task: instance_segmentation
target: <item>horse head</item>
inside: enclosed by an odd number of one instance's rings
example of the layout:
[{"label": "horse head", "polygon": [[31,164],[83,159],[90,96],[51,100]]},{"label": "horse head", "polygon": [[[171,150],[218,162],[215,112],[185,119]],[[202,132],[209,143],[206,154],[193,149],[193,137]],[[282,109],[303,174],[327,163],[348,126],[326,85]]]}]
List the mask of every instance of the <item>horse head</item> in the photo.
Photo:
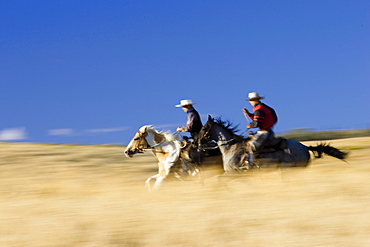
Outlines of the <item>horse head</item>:
[{"label": "horse head", "polygon": [[236,134],[238,126],[234,126],[228,121],[223,121],[220,119],[214,119],[210,116],[208,116],[208,120],[199,133],[197,144],[198,142],[198,147],[199,149],[202,145],[211,141],[214,141],[224,143],[221,145],[230,144],[232,140],[233,141],[239,141],[243,139],[243,137]]},{"label": "horse head", "polygon": [[149,125],[143,125],[139,130],[126,148],[125,150],[125,154],[127,157],[131,157],[135,154],[138,153],[142,153],[144,149],[154,149],[160,146],[169,142],[173,142],[177,140],[176,139],[173,135],[166,133],[161,132],[156,130],[153,126]]},{"label": "horse head", "polygon": [[197,137],[198,148],[203,144],[210,142],[211,140],[215,140],[213,136],[211,136],[211,134],[212,128],[214,124],[214,120],[209,114],[208,116],[208,120],[201,129]]},{"label": "horse head", "polygon": [[142,126],[132,139],[129,144],[126,148],[124,152],[126,156],[131,158],[137,153],[142,153],[144,149],[145,149],[150,147],[146,138],[148,135],[148,130],[149,130],[151,126],[147,125],[143,126]]}]

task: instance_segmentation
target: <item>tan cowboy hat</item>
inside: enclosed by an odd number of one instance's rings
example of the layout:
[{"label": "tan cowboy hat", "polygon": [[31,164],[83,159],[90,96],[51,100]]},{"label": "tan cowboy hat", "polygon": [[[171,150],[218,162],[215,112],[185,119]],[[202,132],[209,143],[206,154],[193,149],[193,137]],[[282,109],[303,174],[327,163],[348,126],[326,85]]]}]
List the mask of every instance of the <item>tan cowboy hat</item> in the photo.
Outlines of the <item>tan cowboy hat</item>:
[{"label": "tan cowboy hat", "polygon": [[264,97],[262,97],[256,92],[252,92],[248,94],[248,98],[247,101],[250,101],[256,99],[264,99]]},{"label": "tan cowboy hat", "polygon": [[183,107],[184,106],[197,104],[198,103],[193,103],[192,100],[188,99],[184,100],[181,100],[179,105],[175,105],[175,107]]}]

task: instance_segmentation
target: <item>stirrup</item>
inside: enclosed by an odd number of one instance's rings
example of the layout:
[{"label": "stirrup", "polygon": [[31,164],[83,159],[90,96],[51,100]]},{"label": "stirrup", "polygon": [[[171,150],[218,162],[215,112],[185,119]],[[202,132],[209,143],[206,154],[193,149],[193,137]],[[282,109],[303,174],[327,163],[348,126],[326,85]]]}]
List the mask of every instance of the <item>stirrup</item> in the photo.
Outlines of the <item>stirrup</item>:
[{"label": "stirrup", "polygon": [[253,168],[258,168],[259,169],[260,168],[259,165],[258,166],[255,162],[251,162],[249,163],[248,161],[248,165]]},{"label": "stirrup", "polygon": [[245,161],[243,166],[240,167],[240,170],[248,170],[257,168],[259,169],[260,167],[253,162]]}]

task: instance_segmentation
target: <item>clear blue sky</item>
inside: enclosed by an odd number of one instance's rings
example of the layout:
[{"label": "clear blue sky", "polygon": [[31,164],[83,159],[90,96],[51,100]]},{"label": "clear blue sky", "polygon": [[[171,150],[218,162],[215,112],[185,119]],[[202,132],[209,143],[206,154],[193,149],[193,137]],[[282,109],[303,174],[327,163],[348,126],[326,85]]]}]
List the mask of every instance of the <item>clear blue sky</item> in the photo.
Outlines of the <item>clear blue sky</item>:
[{"label": "clear blue sky", "polygon": [[241,111],[242,107],[252,108],[245,100],[249,92],[256,91],[267,98],[263,101],[277,110],[279,121],[275,129],[279,133],[298,128],[338,129],[368,128],[370,124],[370,1],[314,0],[287,1],[227,0],[182,1],[142,0],[61,1],[45,0],[21,1],[0,1],[0,74],[1,96],[0,141],[13,141],[92,144],[116,143],[127,144],[136,131],[143,125],[150,124],[172,131],[186,122],[186,114],[174,106],[182,99],[193,99],[205,122],[207,114],[229,120],[244,130],[246,121]]}]

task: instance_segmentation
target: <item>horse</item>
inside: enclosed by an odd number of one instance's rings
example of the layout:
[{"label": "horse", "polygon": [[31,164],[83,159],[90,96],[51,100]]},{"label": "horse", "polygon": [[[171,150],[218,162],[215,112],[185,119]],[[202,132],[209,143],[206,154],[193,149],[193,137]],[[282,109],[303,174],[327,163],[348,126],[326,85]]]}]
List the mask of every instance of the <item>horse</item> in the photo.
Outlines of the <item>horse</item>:
[{"label": "horse", "polygon": [[203,143],[213,140],[217,142],[223,157],[223,164],[225,173],[230,173],[237,171],[253,168],[264,167],[271,167],[276,164],[279,167],[306,167],[310,162],[310,151],[314,153],[316,158],[321,158],[323,153],[345,161],[347,154],[327,144],[320,144],[316,146],[306,146],[296,140],[290,139],[286,139],[285,148],[271,152],[260,152],[254,160],[255,166],[249,166],[248,161],[248,153],[246,149],[246,145],[251,138],[250,137],[246,138],[236,134],[236,127],[231,126],[231,124],[220,119],[214,119],[209,116],[206,124],[202,128],[199,134],[198,145],[200,148]]},{"label": "horse", "polygon": [[[200,172],[203,166],[209,166],[214,163],[221,167],[221,155],[214,157],[212,154],[205,157],[204,152],[199,151],[187,142],[178,140],[178,139],[174,134],[166,133],[156,130],[152,125],[143,125],[135,135],[126,148],[124,152],[127,157],[131,158],[138,153],[142,153],[146,149],[151,149],[158,160],[158,174],[149,177],[145,182],[146,187],[151,191],[159,189],[164,179],[172,172],[176,178],[183,180],[183,177],[193,177],[198,175],[200,181],[203,185],[203,177]],[[156,179],[152,188],[151,184],[151,180]]]},{"label": "horse", "polygon": [[[179,158],[182,145],[180,141],[176,139],[174,135],[168,133],[164,133],[157,130],[151,125],[143,125],[135,135],[126,148],[124,152],[127,157],[132,158],[135,154],[139,153],[143,153],[144,149],[151,149],[158,160],[158,173],[148,178],[145,182],[146,187],[150,190],[154,189],[158,189],[161,185],[164,179],[169,175],[171,168],[178,167],[181,165]],[[151,179],[155,179],[153,189],[151,185]]]}]

